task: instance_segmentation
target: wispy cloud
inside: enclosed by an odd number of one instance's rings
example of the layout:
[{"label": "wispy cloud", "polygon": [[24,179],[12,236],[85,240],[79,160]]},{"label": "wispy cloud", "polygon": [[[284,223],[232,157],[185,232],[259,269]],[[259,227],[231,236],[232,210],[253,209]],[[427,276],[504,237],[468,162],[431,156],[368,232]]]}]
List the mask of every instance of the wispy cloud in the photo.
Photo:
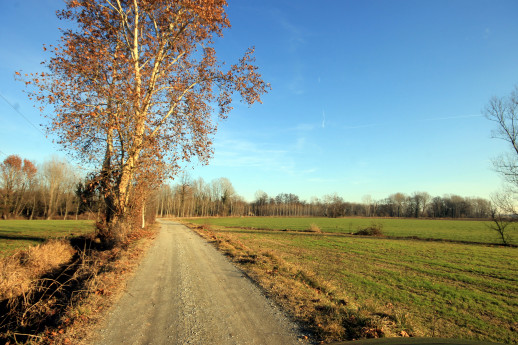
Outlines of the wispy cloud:
[{"label": "wispy cloud", "polygon": [[288,155],[288,151],[284,150],[276,149],[267,144],[258,144],[250,141],[230,139],[232,140],[222,140],[216,143],[215,148],[216,153],[212,165],[231,167],[259,167],[269,169],[281,166],[281,162],[286,162],[286,158]]},{"label": "wispy cloud", "polygon": [[244,139],[228,139],[218,140],[215,145],[215,156],[210,165],[231,168],[252,168],[268,172],[277,171],[292,176],[305,176],[310,175],[316,171],[316,168],[302,168],[298,166],[293,153],[306,151],[307,140],[305,136],[298,136],[293,143],[285,148],[280,149],[274,144],[266,142],[255,142]]},{"label": "wispy cloud", "polygon": [[296,95],[300,95],[305,93],[304,84],[304,78],[302,74],[301,70],[299,67],[295,67],[294,75],[293,76],[291,80],[287,85],[288,90],[293,94]]},{"label": "wispy cloud", "polygon": [[298,26],[291,22],[285,14],[278,9],[275,9],[271,11],[273,19],[276,24],[279,33],[279,37],[283,42],[283,46],[289,54],[290,58],[289,69],[292,69],[292,76],[286,80],[286,86],[289,92],[295,95],[300,95],[305,93],[305,78],[306,74],[304,61],[305,57],[299,53],[300,48],[306,45],[307,43],[306,39],[307,33],[305,28]]},{"label": "wispy cloud", "polygon": [[306,43],[302,29],[295,25],[291,22],[279,11],[275,11],[274,15],[278,23],[287,35],[288,40],[288,44],[287,46],[291,52],[295,52],[301,45],[305,45]]},{"label": "wispy cloud", "polygon": [[346,126],[343,128],[348,129],[352,129],[367,128],[372,127],[381,126],[384,124],[382,123],[376,123],[372,124],[366,124],[350,126]]},{"label": "wispy cloud", "polygon": [[489,28],[485,28],[483,36],[483,39],[488,39],[491,35],[491,29]]},{"label": "wispy cloud", "polygon": [[445,120],[458,119],[469,118],[482,117],[482,115],[463,115],[459,116],[454,116],[444,117],[428,118],[421,120],[424,121],[436,121]]},{"label": "wispy cloud", "polygon": [[338,182],[338,179],[334,178],[330,178],[314,177],[310,177],[312,178],[308,178],[307,181],[313,183],[320,183],[318,184],[327,183],[331,183]]},{"label": "wispy cloud", "polygon": [[302,123],[292,128],[289,129],[293,131],[298,131],[305,132],[314,130],[316,126],[315,125],[315,124]]},{"label": "wispy cloud", "polygon": [[322,122],[321,127],[324,128],[325,128],[325,122],[326,118],[325,116],[325,112],[326,111],[322,110]]},{"label": "wispy cloud", "polygon": [[[417,123],[419,122],[438,121],[454,120],[461,119],[466,119],[473,118],[482,117],[482,115],[461,115],[457,116],[436,117],[430,118],[423,118],[421,119],[417,118],[413,121],[408,121],[410,122]],[[379,123],[361,124],[357,125],[345,126],[342,128],[347,129],[355,129],[375,127],[388,125],[388,123],[386,122],[377,122]],[[395,122],[396,121],[392,121],[389,123],[394,124]]]}]

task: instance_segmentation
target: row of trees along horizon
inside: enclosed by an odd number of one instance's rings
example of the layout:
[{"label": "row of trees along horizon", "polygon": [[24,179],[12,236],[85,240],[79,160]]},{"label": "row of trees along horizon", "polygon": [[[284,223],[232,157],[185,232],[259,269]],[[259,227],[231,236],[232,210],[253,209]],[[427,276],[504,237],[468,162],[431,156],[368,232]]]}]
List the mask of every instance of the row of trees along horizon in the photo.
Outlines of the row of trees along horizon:
[{"label": "row of trees along horizon", "polygon": [[[491,214],[491,202],[483,198],[475,197],[463,197],[454,194],[434,197],[426,192],[415,192],[410,195],[402,193],[395,193],[377,201],[366,195],[361,203],[348,201],[336,194],[314,197],[307,201],[292,193],[281,193],[273,197],[260,190],[256,192],[254,201],[248,202],[236,192],[230,180],[223,177],[207,183],[202,178],[194,179],[183,173],[178,182],[171,184],[162,184],[155,189],[144,205],[134,211],[140,214],[136,218],[142,222],[155,216],[165,217],[244,216],[286,216],[343,217],[348,216],[371,217],[456,218],[489,218]],[[62,158],[54,157],[40,164],[35,163],[15,155],[9,155],[0,165],[0,185],[1,215],[3,219],[15,218],[36,219],[100,219],[104,213],[102,190],[93,180],[91,175],[83,176],[72,165]]]}]

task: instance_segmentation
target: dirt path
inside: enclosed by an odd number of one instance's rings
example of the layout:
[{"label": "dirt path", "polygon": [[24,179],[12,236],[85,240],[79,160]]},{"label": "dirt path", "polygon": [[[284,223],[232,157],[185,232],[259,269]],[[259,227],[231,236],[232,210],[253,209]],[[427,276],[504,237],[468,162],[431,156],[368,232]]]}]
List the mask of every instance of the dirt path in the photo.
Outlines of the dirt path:
[{"label": "dirt path", "polygon": [[300,330],[271,302],[235,267],[209,244],[183,225],[172,221],[162,221],[162,228],[156,241],[127,287],[127,291],[109,315],[91,344],[283,344],[300,344]]}]

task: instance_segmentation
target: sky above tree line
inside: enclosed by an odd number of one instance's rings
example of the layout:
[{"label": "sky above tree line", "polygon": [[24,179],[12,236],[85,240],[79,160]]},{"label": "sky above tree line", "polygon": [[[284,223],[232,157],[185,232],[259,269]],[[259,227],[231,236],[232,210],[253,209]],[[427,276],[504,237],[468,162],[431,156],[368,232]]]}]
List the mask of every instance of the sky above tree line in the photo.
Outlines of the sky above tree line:
[{"label": "sky above tree line", "polygon": [[[193,163],[185,167],[193,178],[201,177],[207,181],[220,177],[227,177],[240,195],[251,201],[257,189],[272,195],[293,193],[307,200],[314,196],[336,193],[349,201],[361,201],[366,194],[378,200],[396,192],[425,191],[433,195],[453,194],[486,197],[501,187],[500,177],[492,170],[491,159],[508,149],[504,143],[490,137],[494,125],[481,115],[491,96],[506,96],[518,82],[518,2],[497,0],[441,1],[370,1],[326,0],[318,2],[302,0],[230,0],[227,11],[232,26],[216,44],[218,57],[230,64],[240,57],[249,46],[255,46],[257,62],[265,80],[271,83],[272,89],[263,99],[263,103],[249,108],[238,102],[227,120],[221,122],[214,143],[214,156],[208,167]],[[41,71],[39,63],[49,57],[43,52],[42,45],[57,43],[60,33],[58,29],[69,25],[56,19],[55,11],[63,6],[60,0],[0,1],[0,142],[0,159],[13,153],[40,163],[54,154],[65,156],[40,127],[44,120],[22,91],[24,86],[14,80],[14,71],[32,72]]]}]

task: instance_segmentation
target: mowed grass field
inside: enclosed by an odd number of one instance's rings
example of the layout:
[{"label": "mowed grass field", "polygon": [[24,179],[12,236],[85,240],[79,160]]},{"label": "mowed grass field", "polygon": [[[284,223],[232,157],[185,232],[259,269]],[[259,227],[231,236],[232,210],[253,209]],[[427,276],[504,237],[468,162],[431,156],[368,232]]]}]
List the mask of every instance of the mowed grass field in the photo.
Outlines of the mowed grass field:
[{"label": "mowed grass field", "polygon": [[[501,241],[497,233],[488,229],[490,222],[484,221],[460,220],[401,219],[380,218],[304,218],[288,217],[284,218],[268,217],[254,217],[230,218],[202,218],[189,220],[194,223],[201,224],[206,223],[220,226],[262,229],[303,231],[309,229],[311,224],[316,224],[323,232],[338,233],[354,233],[360,228],[368,227],[374,222],[383,225],[384,235],[398,237],[418,237],[424,239],[437,239],[499,244]],[[511,243],[518,244],[518,233],[516,233]]]},{"label": "mowed grass field", "polygon": [[40,244],[51,238],[61,238],[65,237],[76,236],[94,231],[93,222],[86,220],[10,220],[0,220],[0,257],[7,256],[13,253],[17,250]]},{"label": "mowed grass field", "polygon": [[[323,286],[334,295],[333,300],[346,301],[347,308],[353,308],[383,328],[386,335],[396,335],[403,331],[415,336],[475,339],[506,343],[518,343],[518,248],[481,244],[497,242],[483,222],[469,221],[434,221],[381,219],[387,235],[409,238],[384,238],[335,234],[354,232],[359,227],[371,225],[371,219],[270,218],[211,218],[187,220],[197,224],[211,224],[210,229],[218,237],[248,252],[275,257],[304,273],[291,276],[296,280],[298,276],[311,277],[309,286]],[[307,230],[312,222],[323,230],[334,234],[318,234],[299,231],[277,231],[282,229]],[[329,306],[316,305],[313,310],[337,310],[341,307],[326,300]],[[275,278],[260,285],[272,291],[279,290]],[[466,242],[430,241],[416,239],[411,236]],[[340,331],[340,326],[323,326],[343,333],[340,338],[347,339],[346,330]],[[312,297],[307,303],[323,303],[321,299]],[[270,276],[276,269],[264,267]],[[297,314],[298,306],[292,306],[292,313]],[[260,230],[251,228],[272,229],[278,230]]]}]

